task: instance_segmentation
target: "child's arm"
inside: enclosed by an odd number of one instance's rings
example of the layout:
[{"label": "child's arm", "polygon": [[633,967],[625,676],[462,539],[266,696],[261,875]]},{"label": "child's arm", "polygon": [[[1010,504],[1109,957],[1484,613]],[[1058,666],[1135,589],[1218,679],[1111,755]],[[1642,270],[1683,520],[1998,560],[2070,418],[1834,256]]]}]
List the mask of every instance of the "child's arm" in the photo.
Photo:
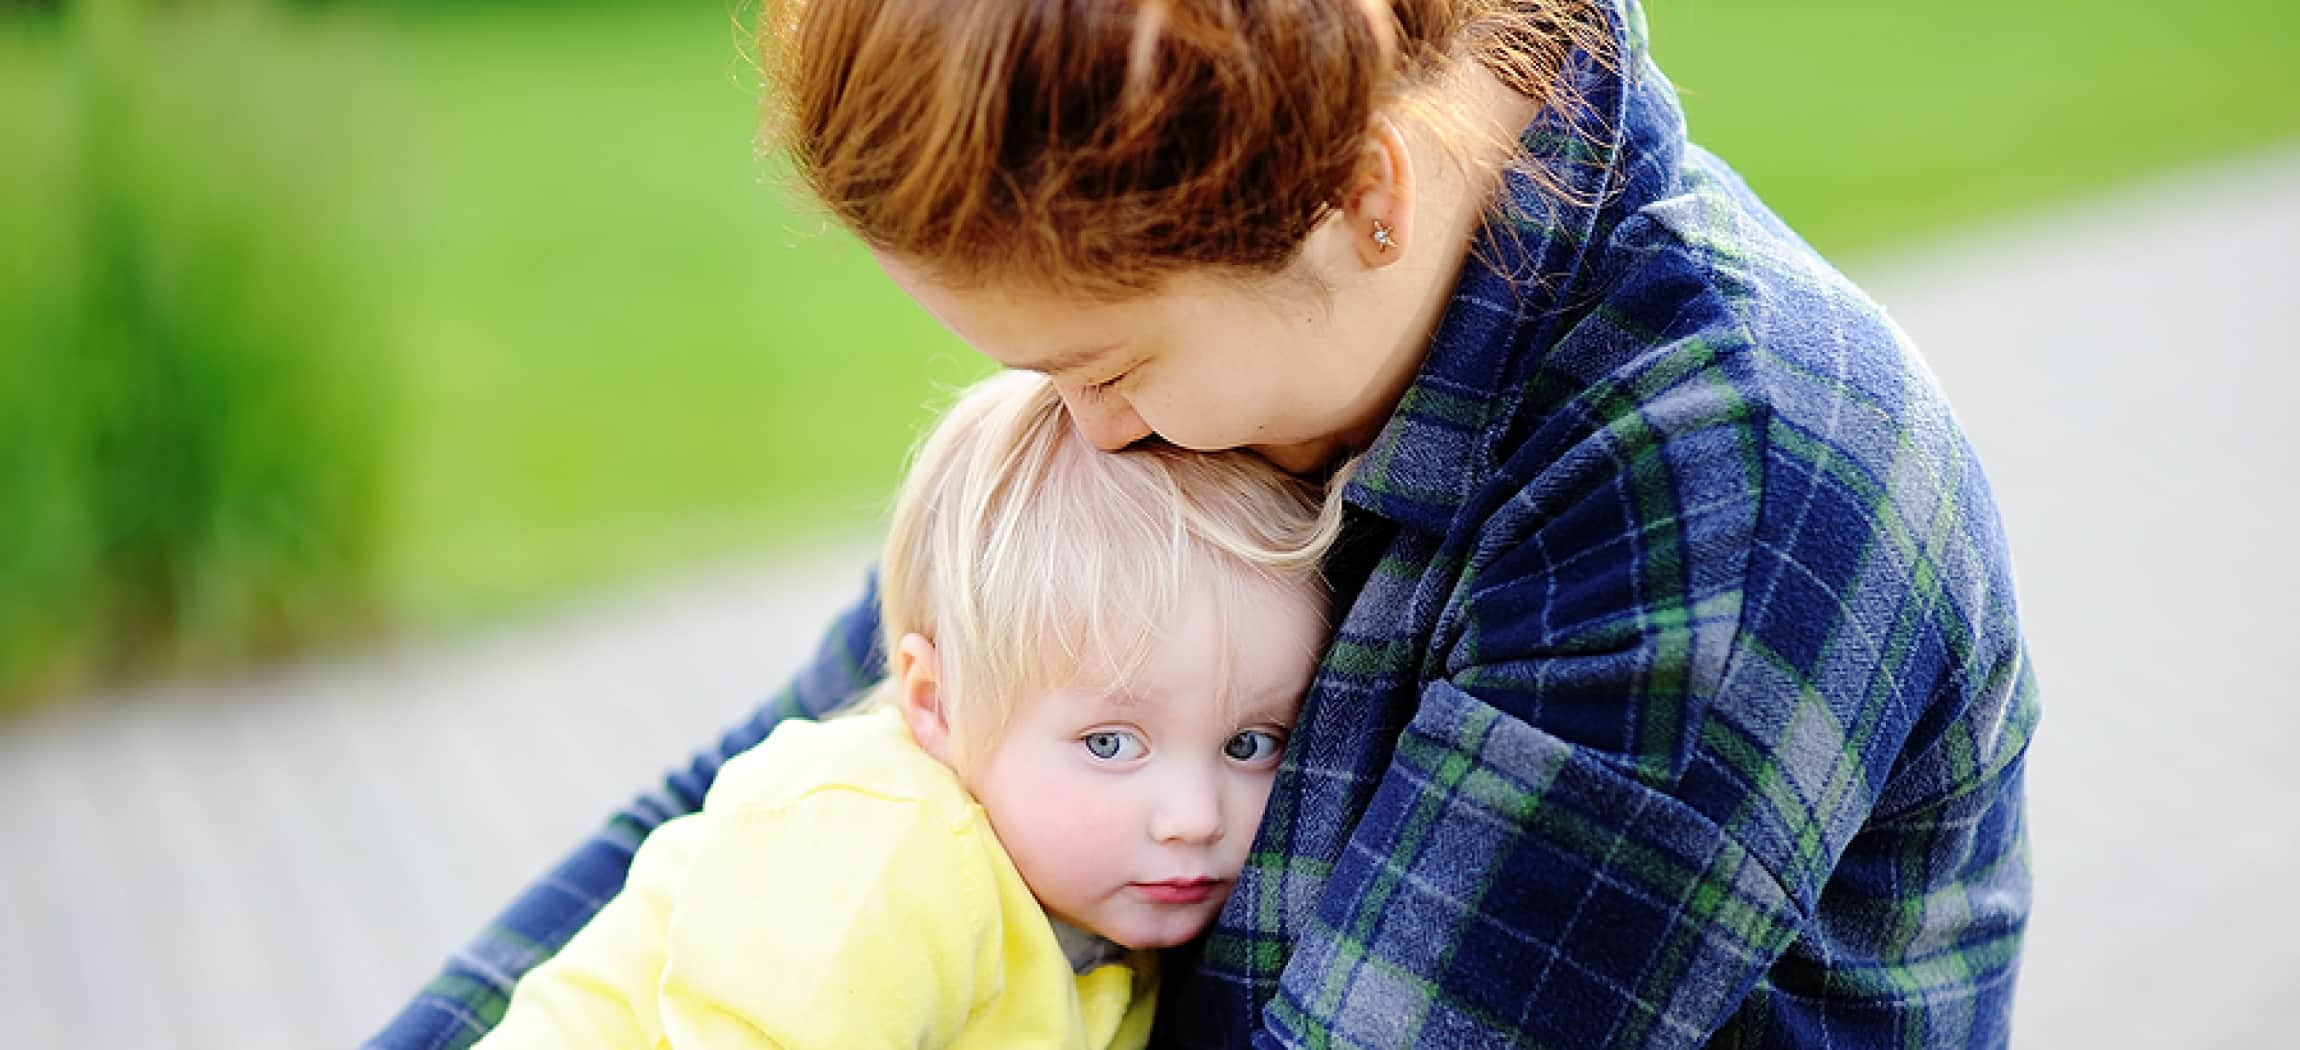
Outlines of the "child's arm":
[{"label": "child's arm", "polygon": [[758,743],[783,719],[818,717],[882,674],[882,659],[877,652],[876,582],[874,573],[859,599],[830,625],[813,660],[768,702],[618,812],[599,831],[523,890],[486,928],[455,953],[388,1025],[363,1044],[369,1050],[466,1050],[504,1015],[514,982],[562,948],[625,883],[639,836],[649,836],[668,819],[697,810],[724,762]]},{"label": "child's arm", "polygon": [[560,954],[521,982],[502,1023],[482,1045],[487,1050],[533,1047],[711,1048],[937,1046],[954,1039],[983,993],[977,986],[999,973],[1000,920],[980,827],[923,803],[834,787],[774,808],[751,805],[715,807],[663,826],[640,849],[628,886]]},{"label": "child's arm", "polygon": [[997,991],[1003,946],[999,898],[990,872],[988,827],[928,805],[844,788],[817,792],[784,809],[747,811],[723,823],[701,844],[672,920],[670,960],[661,984],[662,1020],[673,1047],[940,1047],[955,1039],[978,1003]]},{"label": "child's arm", "polygon": [[665,965],[668,936],[679,885],[685,881],[700,841],[711,835],[710,818],[697,814],[668,822],[644,840],[633,861],[627,883],[561,951],[521,979],[499,1024],[477,1044],[484,1050],[514,1050],[593,1047],[653,1050],[663,1028],[654,990]]}]

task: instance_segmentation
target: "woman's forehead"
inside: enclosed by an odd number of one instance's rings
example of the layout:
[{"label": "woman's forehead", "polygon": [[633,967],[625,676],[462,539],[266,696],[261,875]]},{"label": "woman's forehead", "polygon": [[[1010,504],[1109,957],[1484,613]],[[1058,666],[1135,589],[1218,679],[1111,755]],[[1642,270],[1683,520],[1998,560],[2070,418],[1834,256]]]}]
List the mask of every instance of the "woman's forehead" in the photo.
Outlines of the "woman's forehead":
[{"label": "woman's forehead", "polygon": [[1156,289],[1113,298],[1059,290],[1031,283],[954,281],[916,260],[885,253],[873,253],[890,279],[961,339],[1009,367],[1057,374],[1086,368],[1099,353],[1125,349],[1128,343],[1153,342],[1179,327],[1201,327],[1210,323],[1251,324],[1294,311],[1304,304],[1323,304],[1322,284],[1294,272],[1260,277],[1217,270],[1187,271],[1175,274]]},{"label": "woman's forehead", "polygon": [[1123,302],[1098,301],[1089,297],[1067,296],[1034,287],[1011,284],[958,285],[942,279],[915,264],[881,254],[878,261],[893,282],[960,339],[1008,367],[1057,374],[1089,368],[1125,346],[1128,332],[1139,328],[1156,307],[1149,296]]}]

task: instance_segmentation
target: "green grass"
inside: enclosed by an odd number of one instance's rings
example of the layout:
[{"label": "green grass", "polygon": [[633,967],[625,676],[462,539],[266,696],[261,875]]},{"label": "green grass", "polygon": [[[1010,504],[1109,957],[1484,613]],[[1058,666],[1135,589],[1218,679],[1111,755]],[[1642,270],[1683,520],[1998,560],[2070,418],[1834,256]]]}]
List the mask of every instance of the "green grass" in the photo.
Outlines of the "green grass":
[{"label": "green grass", "polygon": [[373,73],[397,158],[365,196],[381,210],[373,256],[392,300],[406,403],[391,593],[399,607],[424,620],[489,614],[580,585],[656,571],[812,531],[869,528],[927,400],[982,368],[884,281],[857,246],[784,206],[749,144],[756,103],[735,30],[716,7],[596,6],[541,19],[523,7],[476,13],[430,9],[347,38],[382,56]]},{"label": "green grass", "polygon": [[1655,53],[1681,92],[1694,139],[1723,156],[1794,226],[1825,253],[1861,253],[2001,217],[2160,172],[2300,137],[2300,5],[2284,0],[2238,0],[2193,9],[2133,0],[2064,5],[1951,0],[1919,4],[1866,4],[1824,0],[1651,0],[1648,13]]},{"label": "green grass", "polygon": [[[327,214],[298,217],[357,303],[335,315],[343,345],[377,348],[377,400],[389,403],[379,573],[386,615],[432,626],[497,616],[577,591],[808,535],[868,532],[926,402],[985,367],[891,288],[851,242],[786,204],[751,151],[755,80],[725,3],[330,7],[293,16],[229,8],[180,10],[155,32],[138,74],[159,95],[234,89],[235,107],[185,116],[216,123],[217,163],[308,175]],[[1659,0],[1649,9],[1657,50],[1686,98],[1695,138],[1728,157],[1814,243],[1835,253],[1870,251],[2300,134],[2300,4],[2249,0],[2214,6],[2209,24],[2170,26],[2163,5],[2117,0],[2073,9],[1957,2],[1887,8],[1802,0]],[[59,231],[42,201],[73,141],[77,72],[67,30],[17,12],[0,21],[0,274],[15,295],[38,296]]]},{"label": "green grass", "polygon": [[[926,403],[984,369],[888,285],[854,244],[785,204],[749,143],[757,105],[736,29],[719,7],[596,4],[549,11],[528,7],[339,9],[308,17],[245,11],[155,20],[140,76],[154,96],[207,98],[218,83],[242,85],[269,98],[257,151],[230,127],[216,128],[217,160],[269,170],[310,170],[332,197],[323,235],[360,291],[364,330],[338,333],[383,350],[392,420],[380,577],[385,614],[398,621],[442,625],[489,617],[584,588],[832,529],[870,529]],[[74,73],[55,35],[19,33],[0,45],[0,68],[70,90]],[[55,129],[68,119],[0,110],[13,123]],[[245,120],[247,113],[188,110],[184,122]]]},{"label": "green grass", "polygon": [[68,687],[94,675],[238,664],[343,635],[373,621],[373,543],[380,525],[377,389],[388,370],[363,337],[360,296],[339,296],[341,260],[326,242],[328,184],[306,167],[264,162],[265,153],[284,138],[276,106],[231,77],[187,80],[158,91],[145,77],[133,19],[109,17],[73,46],[71,71],[48,70],[47,90],[8,94],[12,144],[31,147],[12,177],[5,217],[9,249],[0,259],[0,711],[43,687]]}]

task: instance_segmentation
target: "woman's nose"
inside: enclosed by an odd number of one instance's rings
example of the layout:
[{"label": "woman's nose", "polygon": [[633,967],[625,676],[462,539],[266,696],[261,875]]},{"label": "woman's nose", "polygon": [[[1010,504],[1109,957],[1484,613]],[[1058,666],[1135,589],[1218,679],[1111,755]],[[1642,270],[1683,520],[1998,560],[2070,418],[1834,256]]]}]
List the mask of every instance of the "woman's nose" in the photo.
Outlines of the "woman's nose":
[{"label": "woman's nose", "polygon": [[1122,449],[1150,435],[1153,430],[1124,398],[1107,394],[1088,393],[1078,388],[1063,387],[1061,395],[1072,418],[1082,437],[1098,448],[1107,451]]}]

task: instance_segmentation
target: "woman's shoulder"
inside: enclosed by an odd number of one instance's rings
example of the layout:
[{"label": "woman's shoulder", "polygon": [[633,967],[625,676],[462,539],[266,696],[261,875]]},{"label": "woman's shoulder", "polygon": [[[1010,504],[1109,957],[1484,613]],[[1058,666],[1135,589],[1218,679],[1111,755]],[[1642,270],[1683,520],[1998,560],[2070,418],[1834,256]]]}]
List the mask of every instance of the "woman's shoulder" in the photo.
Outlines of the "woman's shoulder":
[{"label": "woman's shoulder", "polygon": [[[1719,159],[1689,146],[1671,192],[1637,204],[1593,251],[1582,298],[1565,311],[1520,364],[1506,431],[1497,436],[1483,492],[1455,527],[1474,534],[1468,563],[1481,582],[1468,592],[1514,601],[1568,579],[1583,598],[1618,581],[1621,605],[1663,597],[1683,607],[1672,612],[1737,645],[1755,639],[1809,676],[1820,676],[1825,643],[1857,635],[1848,626],[1891,622],[1912,594],[1960,593],[1986,598],[1936,627],[1944,638],[1974,639],[1994,657],[2017,650],[2020,630],[2011,610],[2009,558],[1991,493],[1971,445],[1916,347],[1875,301],[1788,228]],[[1955,660],[1948,659],[1903,675],[1922,681]]]},{"label": "woman's shoulder", "polygon": [[[1689,348],[1742,357],[1748,378],[1763,384],[1742,396],[1811,389],[1875,401],[1898,402],[1913,392],[1937,401],[1937,392],[1913,345],[1874,298],[1792,229],[1719,157],[1688,143],[1676,166],[1676,192],[1642,203],[1611,232],[1596,264],[1601,305],[1566,338],[1627,337],[1630,351],[1619,358],[1623,365]],[[1605,333],[1608,323],[1626,331]]]},{"label": "woman's shoulder", "polygon": [[[1489,470],[1455,529],[1474,533],[1469,558],[1497,586],[1530,575],[1618,564],[1624,578],[1662,575],[1699,593],[1732,594],[1767,567],[1758,550],[1848,572],[1906,548],[1906,534],[1946,504],[1964,518],[1945,555],[1958,574],[1997,584],[2007,561],[1987,486],[1956,418],[1917,349],[1880,306],[1778,219],[1721,160],[1689,145],[1666,192],[1638,201],[1589,253],[1577,292],[1549,318],[1526,318],[1507,398],[1506,422],[1487,433]],[[1912,568],[1897,589],[1914,586]]]},{"label": "woman's shoulder", "polygon": [[1734,486],[1736,498],[1753,504],[1766,497],[1761,461],[1773,453],[1820,454],[1880,475],[1915,463],[1930,471],[1959,472],[1970,450],[1920,352],[1879,303],[1788,228],[1721,159],[1687,145],[1670,192],[1636,204],[1590,253],[1578,292],[1522,364],[1510,437],[1496,455],[1501,482],[1545,487],[1575,446],[1595,442],[1619,462],[1660,454],[1672,472],[1723,472],[1750,484]]}]

